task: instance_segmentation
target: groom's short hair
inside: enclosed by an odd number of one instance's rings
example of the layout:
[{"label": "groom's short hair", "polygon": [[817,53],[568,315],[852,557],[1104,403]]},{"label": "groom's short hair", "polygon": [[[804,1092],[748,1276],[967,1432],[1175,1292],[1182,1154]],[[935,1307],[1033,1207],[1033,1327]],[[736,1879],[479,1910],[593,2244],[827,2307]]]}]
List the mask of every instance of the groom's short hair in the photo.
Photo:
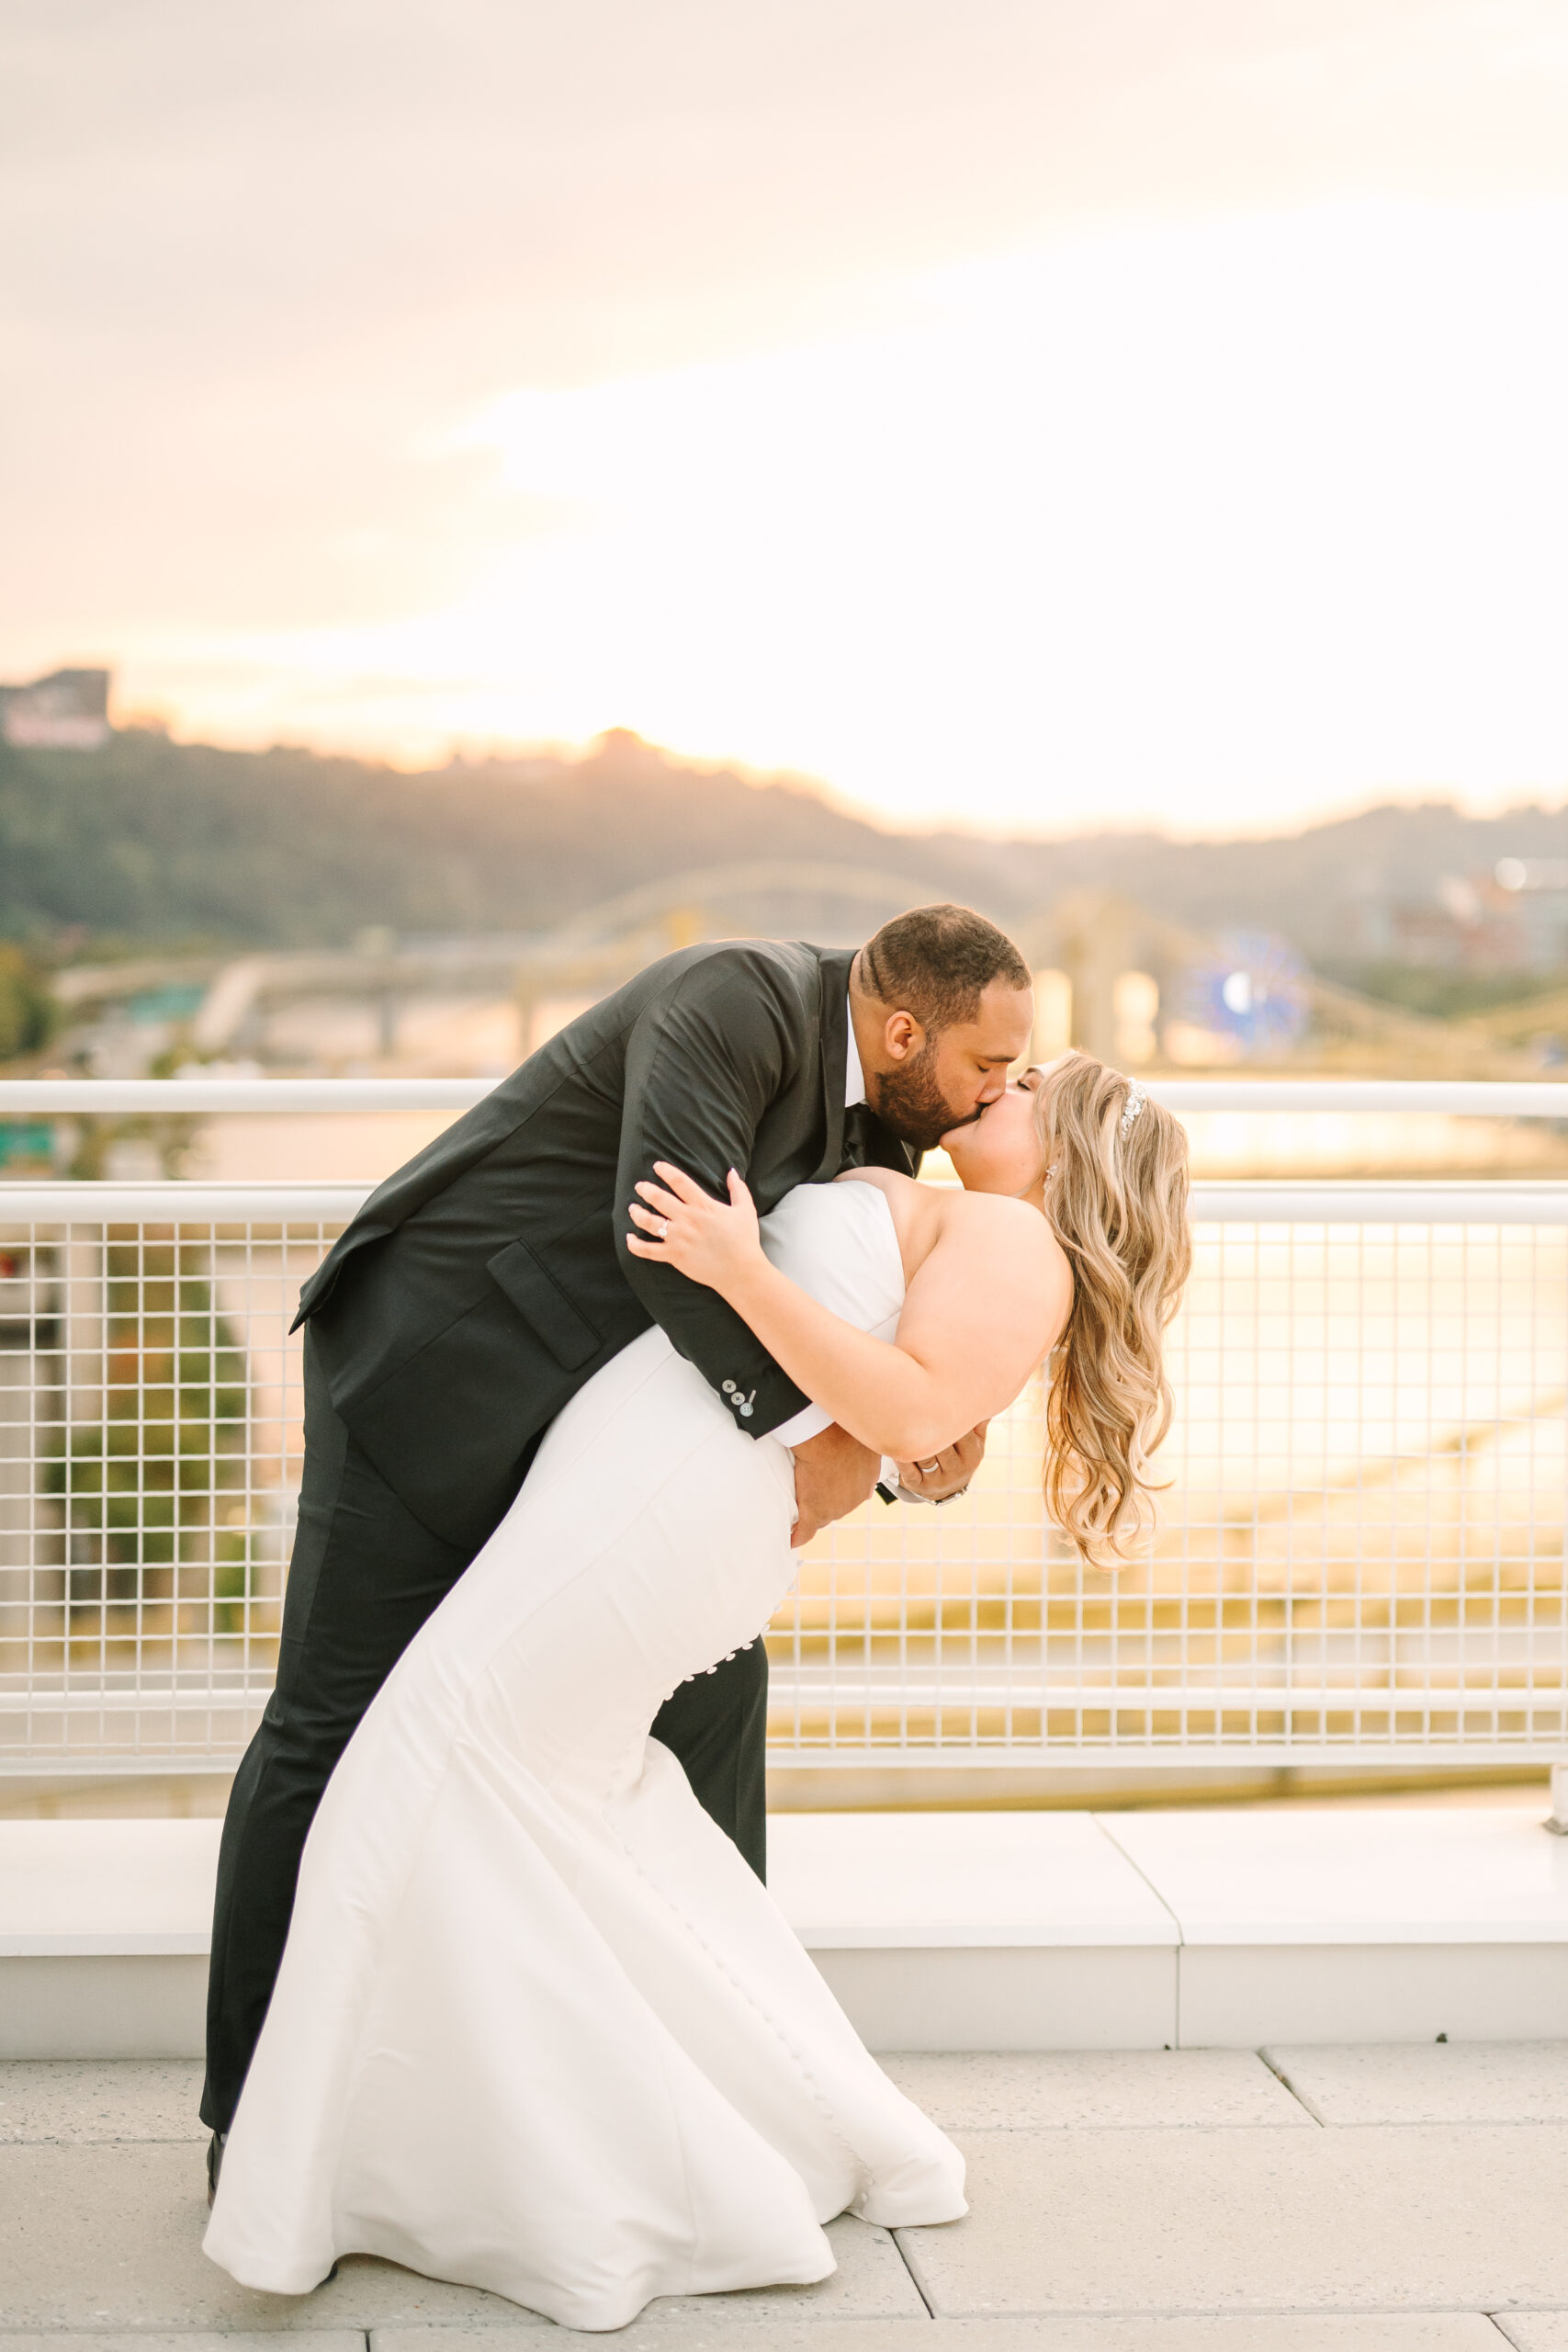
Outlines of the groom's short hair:
[{"label": "groom's short hair", "polygon": [[1020,991],[1032,986],[1030,969],[1017,948],[1002,931],[976,911],[957,904],[941,903],[912,910],[884,925],[862,951],[862,974],[865,987],[885,1005],[911,1012],[930,1034],[977,1018],[983,992],[997,979]]}]

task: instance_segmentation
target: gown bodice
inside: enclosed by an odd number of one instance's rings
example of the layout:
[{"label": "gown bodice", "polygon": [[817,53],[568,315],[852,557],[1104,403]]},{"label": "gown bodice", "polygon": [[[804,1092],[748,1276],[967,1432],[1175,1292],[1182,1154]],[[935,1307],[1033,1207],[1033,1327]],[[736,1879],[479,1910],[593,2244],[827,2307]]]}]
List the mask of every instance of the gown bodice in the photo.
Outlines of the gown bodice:
[{"label": "gown bodice", "polygon": [[852,1325],[886,1340],[893,1338],[904,1303],[905,1281],[901,1254],[888,1201],[878,1185],[860,1180],[795,1187],[761,1222],[761,1247],[772,1263],[818,1302]]}]

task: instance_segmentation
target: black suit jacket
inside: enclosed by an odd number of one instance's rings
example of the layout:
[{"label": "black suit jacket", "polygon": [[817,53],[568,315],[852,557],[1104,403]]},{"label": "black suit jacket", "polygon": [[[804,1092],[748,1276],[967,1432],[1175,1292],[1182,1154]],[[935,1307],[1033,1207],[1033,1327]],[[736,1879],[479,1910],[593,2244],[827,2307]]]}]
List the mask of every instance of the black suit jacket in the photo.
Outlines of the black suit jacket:
[{"label": "black suit jacket", "polygon": [[688,948],[661,959],[570,1024],[374,1193],[302,1290],[299,1321],[310,1320],[334,1407],[360,1444],[418,1519],[451,1543],[477,1549],[515,1495],[535,1437],[601,1364],[656,1319],[754,1437],[778,1427],[807,1401],[717,1294],[625,1250],[633,1183],[666,1158],[721,1196],[729,1166],[744,1174],[763,1214],[795,1184],[830,1180],[852,1157],[912,1172],[917,1159],[875,1120],[845,1154],[846,989],[852,954],[797,944],[732,942]]}]

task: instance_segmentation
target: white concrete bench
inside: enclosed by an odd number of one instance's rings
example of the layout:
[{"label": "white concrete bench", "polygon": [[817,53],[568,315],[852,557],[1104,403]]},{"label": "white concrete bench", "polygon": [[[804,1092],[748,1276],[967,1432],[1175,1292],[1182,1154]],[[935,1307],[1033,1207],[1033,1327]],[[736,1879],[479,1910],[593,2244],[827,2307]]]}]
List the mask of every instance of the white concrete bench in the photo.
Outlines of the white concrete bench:
[{"label": "white concrete bench", "polygon": [[[771,1823],[773,1885],[793,1922],[872,2047],[886,2050],[1113,2049],[1369,2041],[1568,2038],[1568,1839],[1545,1835],[1540,1810],[1301,1808],[1108,1814],[782,1815]],[[117,1820],[0,1823],[0,2057],[153,2057],[199,2052],[218,1823]]]}]

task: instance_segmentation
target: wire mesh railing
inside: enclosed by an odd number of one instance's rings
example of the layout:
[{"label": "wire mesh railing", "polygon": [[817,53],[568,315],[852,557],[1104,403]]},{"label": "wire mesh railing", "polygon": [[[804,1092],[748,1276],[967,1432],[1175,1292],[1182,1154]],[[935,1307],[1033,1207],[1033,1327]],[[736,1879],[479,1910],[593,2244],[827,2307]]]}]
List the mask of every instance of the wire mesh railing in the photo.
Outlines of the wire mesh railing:
[{"label": "wire mesh railing", "polygon": [[1194,1272],[1170,1339],[1176,1419],[1159,1464],[1166,1485],[1150,1536],[1115,1574],[1084,1568],[1044,1519],[1039,1483],[1044,1418],[1039,1383],[992,1433],[987,1463],[955,1523],[944,1510],[859,1516],[813,1547],[789,1614],[775,1628],[778,1748],[797,1760],[1105,1763],[1468,1761],[1568,1758],[1568,1620],[1564,1608],[1563,1531],[1568,1492],[1568,1198],[1528,1188],[1335,1187],[1199,1187]]},{"label": "wire mesh railing", "polygon": [[[1568,1759],[1564,1525],[1568,1516],[1568,1187],[1545,1184],[1230,1184],[1198,1187],[1195,1272],[1171,1339],[1177,1410],[1152,1536],[1115,1575],[1081,1567],[1045,1520],[1040,1488],[1043,1401],[1038,1383],[998,1425],[970,1495],[939,1510],[874,1502],[814,1544],[773,1630],[772,1749],[781,1762],[972,1764]],[[299,1284],[365,1193],[364,1185],[11,1184],[0,1188],[0,1771],[222,1767],[241,1751],[271,1684],[300,1456],[300,1343],[287,1334]]]},{"label": "wire mesh railing", "polygon": [[273,1679],[302,1445],[299,1350],[286,1335],[299,1286],[367,1189],[363,1186],[231,1192],[187,1185],[12,1185],[0,1189],[0,1770],[224,1760],[243,1750]]}]

